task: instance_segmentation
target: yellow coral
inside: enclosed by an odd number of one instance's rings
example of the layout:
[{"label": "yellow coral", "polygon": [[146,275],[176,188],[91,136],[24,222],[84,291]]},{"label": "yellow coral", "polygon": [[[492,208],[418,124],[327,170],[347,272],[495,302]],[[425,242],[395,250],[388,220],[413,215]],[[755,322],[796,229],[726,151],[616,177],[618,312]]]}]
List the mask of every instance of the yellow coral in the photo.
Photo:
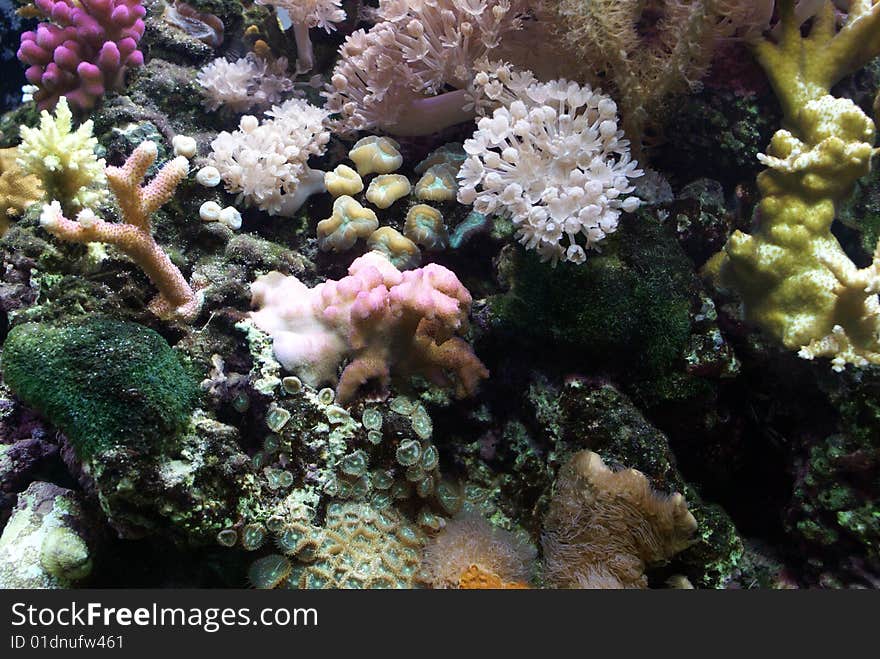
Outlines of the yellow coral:
[{"label": "yellow coral", "polygon": [[18,164],[22,170],[39,178],[48,200],[58,200],[67,211],[93,207],[106,197],[105,161],[95,156],[96,140],[92,133],[92,120],[86,121],[74,131],[71,114],[66,98],[62,96],[57,104],[54,117],[44,110],[41,114],[40,128],[31,128],[23,125],[20,130],[22,141],[18,148]]},{"label": "yellow coral", "polygon": [[806,37],[802,36],[793,0],[781,1],[781,32],[777,41],[763,40],[754,45],[755,54],[765,70],[784,109],[786,128],[775,133],[767,153],[758,157],[768,167],[757,179],[762,198],[758,208],[759,226],[753,235],[736,230],[723,250],[708,263],[705,270],[717,283],[734,288],[743,299],[746,316],[790,349],[797,349],[803,358],[831,357],[834,370],[842,370],[846,364],[880,363],[880,248],[870,266],[860,269],[850,260],[831,231],[836,205],[850,194],[856,180],[869,172],[876,130],[870,118],[851,101],[830,96],[830,87],[880,52],[880,5],[864,0],[852,3],[845,25],[837,31],[832,3],[826,2]]},{"label": "yellow coral", "polygon": [[347,195],[342,195],[335,200],[331,217],[319,222],[317,226],[318,246],[323,251],[343,252],[351,249],[358,240],[368,238],[378,227],[378,219],[375,212],[370,209],[364,207],[353,198]]},{"label": "yellow coral", "polygon": [[18,149],[14,147],[0,150],[0,237],[4,234],[8,227],[10,220],[20,216],[26,208],[42,197],[42,189],[37,176],[25,174],[17,163]]}]

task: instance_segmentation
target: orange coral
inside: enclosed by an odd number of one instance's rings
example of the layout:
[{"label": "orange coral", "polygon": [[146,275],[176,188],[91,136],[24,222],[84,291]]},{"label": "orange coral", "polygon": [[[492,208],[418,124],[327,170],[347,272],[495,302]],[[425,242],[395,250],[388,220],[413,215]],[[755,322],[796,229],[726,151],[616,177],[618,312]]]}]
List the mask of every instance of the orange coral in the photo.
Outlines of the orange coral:
[{"label": "orange coral", "polygon": [[106,177],[119,205],[123,219],[122,223],[111,223],[98,218],[89,208],[80,212],[75,222],[64,217],[59,203],[55,201],[45,206],[41,218],[42,226],[59,239],[78,243],[101,242],[114,245],[136,262],[159,290],[159,294],[150,304],[150,309],[159,317],[189,320],[195,317],[201,305],[201,299],[192,289],[168,256],[155,241],[151,233],[150,215],[170,199],[179,183],[186,177],[189,168],[188,161],[182,156],[166,163],[150,183],[140,185],[157,155],[157,145],[148,141],[138,146],[122,167],[106,167]]},{"label": "orange coral", "polygon": [[494,590],[505,589],[530,589],[531,587],[527,583],[519,582],[506,582],[496,575],[482,570],[477,565],[471,565],[462,574],[459,580],[459,589],[490,589]]}]

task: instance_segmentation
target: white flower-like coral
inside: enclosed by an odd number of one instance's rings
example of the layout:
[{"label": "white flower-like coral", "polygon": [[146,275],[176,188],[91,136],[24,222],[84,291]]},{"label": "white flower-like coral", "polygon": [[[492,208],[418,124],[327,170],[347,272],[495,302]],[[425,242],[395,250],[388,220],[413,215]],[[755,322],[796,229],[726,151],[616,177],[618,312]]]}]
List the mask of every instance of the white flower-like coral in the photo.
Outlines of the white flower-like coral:
[{"label": "white flower-like coral", "polygon": [[310,71],[314,65],[314,56],[313,47],[309,34],[309,29],[317,27],[329,32],[335,30],[335,24],[344,21],[347,13],[342,9],[342,0],[256,0],[257,4],[274,6],[278,10],[286,13],[289,20],[292,25],[298,53],[297,73],[304,73]]},{"label": "white flower-like coral", "polygon": [[219,171],[228,192],[238,194],[237,203],[245,201],[272,215],[292,216],[312,193],[324,192],[324,172],[313,170],[308,165],[309,156],[322,155],[329,140],[329,132],[324,125],[328,112],[300,99],[292,99],[264,113],[270,118],[260,123],[256,116],[246,115],[241,118],[238,130],[232,133],[224,131],[211,143],[212,151],[206,163]]},{"label": "white flower-like coral", "polygon": [[463,145],[468,156],[458,174],[460,185],[458,200],[484,214],[499,214],[511,216],[520,242],[554,264],[560,260],[582,263],[586,258],[586,249],[594,248],[608,234],[616,230],[621,211],[634,212],[641,201],[629,194],[635,190],[630,180],[643,174],[631,157],[628,144],[617,124],[617,106],[611,98],[586,86],[563,80],[534,84],[519,93],[516,100],[478,121],[476,133]]},{"label": "white flower-like coral", "polygon": [[244,112],[256,107],[266,107],[281,100],[284,95],[294,89],[293,81],[286,76],[287,62],[286,58],[280,58],[271,63],[252,54],[232,62],[222,58],[215,59],[200,70],[197,76],[197,80],[201,86],[204,97],[203,102],[206,108],[213,111],[222,106],[234,112]]}]

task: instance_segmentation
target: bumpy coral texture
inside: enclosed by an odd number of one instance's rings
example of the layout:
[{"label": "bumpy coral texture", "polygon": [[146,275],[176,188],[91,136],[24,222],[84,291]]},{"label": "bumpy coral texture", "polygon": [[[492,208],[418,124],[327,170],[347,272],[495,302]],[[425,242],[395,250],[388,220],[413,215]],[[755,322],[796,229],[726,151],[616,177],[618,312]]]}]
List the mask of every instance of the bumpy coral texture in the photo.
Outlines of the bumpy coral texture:
[{"label": "bumpy coral texture", "polygon": [[597,453],[587,450],[576,453],[560,471],[553,500],[545,520],[542,544],[545,559],[544,578],[548,585],[560,588],[642,588],[647,587],[646,566],[667,560],[688,546],[697,525],[681,494],[677,493],[667,497],[654,491],[644,474],[632,469],[614,472],[607,467]]},{"label": "bumpy coral texture", "polygon": [[67,209],[78,209],[91,207],[101,202],[106,196],[105,160],[96,158],[95,151],[97,141],[92,132],[92,120],[86,121],[74,131],[72,114],[64,96],[57,103],[54,117],[45,110],[41,113],[41,119],[39,128],[21,127],[22,142],[19,146],[17,163],[23,171],[38,178],[48,199],[57,200]]},{"label": "bumpy coral texture", "polygon": [[526,0],[381,0],[376,16],[381,20],[368,31],[360,30],[349,36],[341,49],[341,56],[326,91],[329,110],[340,115],[339,128],[350,132],[378,128],[396,135],[424,135],[472,118],[473,108],[466,109],[467,92],[477,60],[500,49],[505,39],[517,40],[533,3]]},{"label": "bumpy coral texture", "polygon": [[293,81],[286,75],[287,61],[284,57],[271,62],[250,54],[233,62],[219,57],[203,67],[197,75],[197,81],[201,85],[204,98],[203,102],[206,108],[213,111],[223,107],[235,112],[243,112],[256,108],[262,108],[280,102],[283,96],[293,89]]},{"label": "bumpy coral texture", "polygon": [[20,216],[28,206],[41,198],[42,192],[39,179],[33,175],[25,174],[17,163],[18,149],[14,148],[0,149],[0,235],[2,235],[8,227],[9,220]]},{"label": "bumpy coral texture", "polygon": [[109,90],[117,89],[122,85],[126,69],[143,65],[143,55],[137,47],[144,32],[143,18],[145,11],[139,0],[35,0],[34,4],[47,20],[37,26],[36,30],[22,33],[18,57],[27,66],[26,79],[39,88],[33,97],[40,108],[53,108],[60,96],[66,96],[73,107],[80,110],[90,109]]},{"label": "bumpy coral texture", "polygon": [[419,563],[419,555],[423,540],[421,534],[392,510],[378,511],[366,504],[346,503],[328,506],[324,527],[317,535],[318,541],[313,560],[303,569],[298,582],[300,588],[388,589],[393,588],[411,588]]},{"label": "bumpy coral texture", "polygon": [[846,23],[838,30],[833,5],[828,1],[814,20],[808,36],[803,37],[793,1],[780,3],[782,16],[778,40],[762,40],[754,45],[756,56],[767,73],[784,111],[786,128],[775,133],[767,154],[759,157],[768,168],[758,176],[758,187],[762,196],[757,215],[760,224],[754,233],[734,232],[724,250],[710,261],[706,271],[726,286],[734,288],[744,300],[746,316],[790,349],[797,349],[803,358],[830,357],[834,370],[842,370],[847,363],[860,366],[880,362],[880,245],[869,266],[859,269],[846,254],[831,230],[837,204],[849,196],[857,179],[869,173],[876,131],[873,121],[849,99],[834,98],[829,92],[835,83],[880,53],[880,5],[865,1],[851,3]]},{"label": "bumpy coral texture", "polygon": [[465,341],[455,335],[466,330],[472,297],[450,270],[436,264],[401,273],[379,252],[370,252],[351,263],[348,276],[338,281],[328,281],[310,289],[296,278],[275,272],[262,276],[252,285],[253,303],[259,309],[251,314],[255,325],[272,336],[275,356],[284,367],[310,385],[337,382],[337,369],[348,361],[337,384],[337,400],[343,405],[354,399],[367,384],[377,385],[382,393],[386,393],[392,377],[402,379],[417,375],[425,377],[441,386],[453,386],[457,395],[462,397],[474,394],[480,381],[489,374]]},{"label": "bumpy coral texture", "polygon": [[292,99],[264,113],[270,118],[261,123],[252,114],[242,117],[238,130],[232,133],[224,131],[211,143],[212,150],[207,164],[216,167],[224,181],[228,192],[238,194],[237,204],[243,201],[254,205],[272,215],[292,216],[311,194],[324,191],[324,172],[312,170],[308,165],[308,157],[322,155],[329,140],[329,132],[323,127],[328,112],[299,99]]},{"label": "bumpy coral texture", "polygon": [[342,0],[257,0],[257,4],[273,6],[286,12],[292,24],[297,48],[298,59],[297,72],[302,73],[310,71],[314,65],[314,57],[313,46],[308,32],[310,28],[319,27],[328,32],[335,30],[335,24],[345,20],[347,14],[342,8]]},{"label": "bumpy coral texture", "polygon": [[477,131],[463,146],[468,156],[458,173],[460,184],[458,199],[483,214],[501,213],[512,217],[520,242],[554,264],[560,260],[582,263],[586,258],[586,251],[617,229],[620,211],[632,212],[638,208],[639,199],[627,195],[635,189],[629,180],[643,174],[629,154],[629,144],[617,126],[617,106],[609,97],[573,82],[559,80],[549,83],[534,83],[525,88],[509,106],[496,109],[492,116],[479,119]]},{"label": "bumpy coral texture", "polygon": [[148,141],[138,146],[122,167],[108,167],[106,171],[107,180],[119,205],[123,219],[122,223],[110,223],[99,218],[89,209],[82,210],[75,221],[65,217],[58,201],[45,205],[41,217],[41,225],[59,239],[78,243],[101,242],[114,245],[137,263],[159,290],[159,296],[151,302],[150,309],[157,315],[164,318],[192,319],[198,312],[201,301],[169,258],[152,237],[150,215],[171,199],[178,185],[187,175],[189,168],[188,160],[181,156],[165,164],[152,181],[145,185],[139,186],[157,155],[157,145]]},{"label": "bumpy coral texture", "polygon": [[434,588],[526,588],[533,571],[536,550],[510,533],[493,526],[479,514],[466,512],[458,515],[447,523],[444,529],[426,545],[422,560],[421,579]]}]

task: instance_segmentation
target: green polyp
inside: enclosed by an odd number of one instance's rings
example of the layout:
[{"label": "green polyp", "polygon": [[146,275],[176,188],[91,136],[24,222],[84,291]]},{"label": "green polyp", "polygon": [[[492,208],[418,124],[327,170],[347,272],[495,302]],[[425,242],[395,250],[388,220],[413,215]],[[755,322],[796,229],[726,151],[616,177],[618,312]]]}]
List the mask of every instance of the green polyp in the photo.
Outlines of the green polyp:
[{"label": "green polyp", "polygon": [[419,442],[411,439],[408,439],[401,442],[396,451],[396,458],[399,464],[408,467],[417,464],[421,456],[422,450]]}]

